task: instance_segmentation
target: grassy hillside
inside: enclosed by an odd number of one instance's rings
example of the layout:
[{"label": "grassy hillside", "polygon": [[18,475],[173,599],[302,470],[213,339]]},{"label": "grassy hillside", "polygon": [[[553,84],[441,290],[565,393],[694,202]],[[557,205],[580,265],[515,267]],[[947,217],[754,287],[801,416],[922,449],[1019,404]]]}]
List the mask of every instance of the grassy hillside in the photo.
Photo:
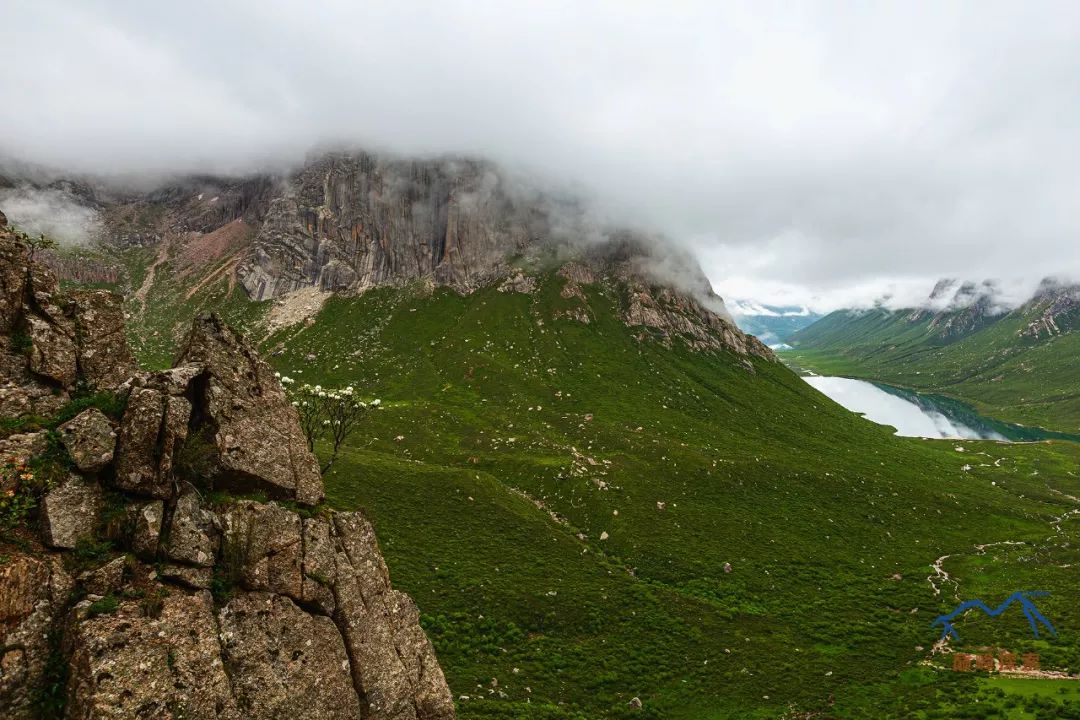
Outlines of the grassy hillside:
[{"label": "grassy hillside", "polygon": [[933,332],[930,317],[911,321],[906,311],[894,312],[876,309],[857,314],[846,311],[834,312],[790,338],[794,349],[783,354],[790,363],[823,373],[867,378],[948,395],[968,402],[987,415],[1013,422],[1073,433],[1080,431],[1080,332],[1074,331],[1048,337],[1031,338],[1020,334],[1032,319],[1022,308],[959,338],[943,338]]},{"label": "grassy hillside", "polygon": [[[1080,448],[1071,444],[1011,445],[904,440],[837,407],[778,364],[642,343],[618,318],[619,294],[601,285],[588,288],[589,325],[559,315],[575,301],[560,297],[561,280],[547,274],[534,295],[484,290],[469,296],[419,287],[330,299],[311,324],[298,324],[263,340],[263,350],[282,373],[322,385],[353,384],[367,397],[383,399],[326,478],[329,501],[342,508],[364,507],[374,520],[396,586],[414,595],[464,718],[769,718],[815,711],[822,717],[962,717],[977,696],[983,709],[1007,703],[1002,689],[969,675],[933,669],[949,660],[930,651],[939,634],[931,619],[973,596],[995,604],[1017,589],[1050,590],[1038,606],[1058,627],[1059,637],[1034,641],[1019,610],[996,619],[972,615],[958,624],[964,647],[996,646],[1041,652],[1044,666],[1080,671],[1080,609],[1075,605],[1080,524],[1061,518],[1078,507]],[[131,327],[136,347],[147,365],[168,365],[175,329],[193,310],[220,306],[258,338],[265,337],[266,306],[247,304],[223,276],[189,296],[164,259]],[[926,578],[943,555],[942,568],[959,586]]]}]

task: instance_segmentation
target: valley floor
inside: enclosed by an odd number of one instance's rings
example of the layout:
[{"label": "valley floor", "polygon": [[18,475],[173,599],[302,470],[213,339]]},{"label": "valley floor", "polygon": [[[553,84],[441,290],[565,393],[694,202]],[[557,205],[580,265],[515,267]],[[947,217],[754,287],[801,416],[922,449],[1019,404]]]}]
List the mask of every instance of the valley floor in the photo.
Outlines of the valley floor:
[{"label": "valley floor", "polygon": [[[565,315],[560,279],[546,274],[532,294],[483,290],[468,296],[420,287],[372,290],[356,298],[331,297],[312,320],[266,335],[267,306],[248,303],[221,279],[188,296],[169,286],[166,262],[132,325],[133,341],[145,364],[167,365],[177,342],[174,325],[199,309],[215,308],[249,331],[281,373],[324,386],[354,385],[365,398],[382,398],[325,479],[330,501],[339,508],[364,508],[374,521],[395,585],[414,596],[464,718],[576,718],[975,717],[987,717],[1019,695],[1011,683],[983,673],[952,672],[952,651],[992,647],[1039,655],[1043,669],[1080,673],[1080,516],[1080,445],[1061,441],[1027,445],[903,439],[838,407],[778,363],[701,353],[644,339],[621,322],[617,296],[601,285],[588,288],[588,325]],[[962,640],[935,651],[941,630],[930,623],[963,600],[978,598],[993,606],[1017,590],[1047,591],[1037,604],[1058,632],[1035,640],[1019,608],[995,618],[972,612],[956,623]],[[1066,718],[1078,702],[1054,688],[1041,699]]]}]

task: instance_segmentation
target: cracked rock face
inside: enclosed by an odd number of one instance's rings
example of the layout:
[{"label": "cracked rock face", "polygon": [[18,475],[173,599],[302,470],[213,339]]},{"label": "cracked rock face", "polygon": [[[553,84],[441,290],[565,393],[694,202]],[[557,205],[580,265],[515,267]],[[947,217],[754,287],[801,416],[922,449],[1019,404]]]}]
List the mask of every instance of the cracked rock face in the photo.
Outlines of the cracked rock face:
[{"label": "cracked rock face", "polygon": [[45,543],[53,548],[74,549],[80,539],[91,537],[96,529],[102,501],[102,491],[96,481],[73,475],[45,495],[41,507],[42,535]]},{"label": "cracked rock face", "polygon": [[105,388],[115,387],[132,375],[135,370],[135,361],[124,336],[123,309],[123,299],[118,294],[102,290],[80,290],[68,292],[79,368],[85,380],[93,386]]},{"label": "cracked rock face", "polygon": [[502,178],[489,164],[468,160],[428,161],[394,160],[362,153],[328,155],[311,162],[289,180],[285,195],[272,200],[249,257],[238,267],[238,277],[251,297],[267,300],[310,285],[329,291],[407,282],[427,278],[466,292],[499,277],[506,269],[506,254],[528,243],[534,219],[528,208],[515,203]]},{"label": "cracked rock face", "polygon": [[[65,627],[65,646],[73,667],[67,690],[73,717],[120,717],[169,712],[165,717],[208,718],[360,718],[376,720],[448,720],[454,717],[452,698],[412,600],[392,588],[372,527],[359,513],[337,513],[306,519],[276,504],[242,501],[215,508],[203,505],[194,492],[177,497],[165,556],[175,560],[154,570],[137,564],[127,581],[123,555],[79,578],[86,592],[98,591],[69,610]],[[162,598],[159,606],[140,600],[122,600],[114,610],[93,610],[102,594]],[[215,574],[233,584],[228,601],[217,605],[206,590]],[[207,539],[203,528],[224,527],[220,546]],[[172,553],[173,544],[191,552]],[[152,503],[138,511],[156,510]]]},{"label": "cracked rock face", "polygon": [[[37,698],[52,687],[49,667],[57,662],[69,666],[64,714],[68,718],[164,718],[194,720],[305,718],[448,720],[455,715],[450,693],[411,599],[393,589],[371,525],[359,513],[337,513],[316,506],[324,494],[316,460],[308,448],[297,416],[270,369],[240,336],[210,315],[195,322],[178,366],[168,371],[136,374],[118,388],[127,403],[117,428],[97,409],[88,409],[60,427],[60,437],[75,469],[41,498],[35,525],[24,527],[27,547],[0,564],[0,717],[21,720],[38,717]],[[35,397],[67,398],[76,381],[111,383],[126,372],[121,361],[111,376],[105,363],[123,334],[109,331],[115,300],[97,294],[61,301],[18,243],[0,233],[0,348],[11,347],[11,334],[39,322],[44,329],[29,339],[27,354],[0,350],[1,392],[13,387],[21,400],[0,392],[0,419],[44,408]],[[114,550],[72,579],[64,570],[64,554],[84,538]],[[8,436],[0,444],[6,456],[25,461],[50,450],[45,432]],[[205,500],[208,487],[218,496],[255,490],[306,507],[305,516],[274,502],[227,499],[216,505]]]},{"label": "cracked rock face", "polygon": [[120,426],[114,484],[121,490],[153,498],[166,499],[172,494],[171,473],[174,455],[187,434],[190,404],[183,396],[170,396],[155,388],[144,387],[131,389]]},{"label": "cracked rock face", "polygon": [[78,469],[85,473],[95,473],[103,469],[112,461],[116,443],[116,435],[107,417],[100,411],[95,408],[90,408],[58,428],[61,440]]},{"label": "cracked rock face", "polygon": [[37,691],[46,681],[46,667],[52,648],[51,631],[62,617],[64,605],[72,588],[72,580],[64,571],[59,557],[38,558],[18,553],[0,568],[0,715],[11,720],[30,720],[39,716],[34,704]]},{"label": "cracked rock face", "polygon": [[72,610],[65,639],[70,645],[67,718],[159,717],[164,718],[245,718],[238,710],[221,655],[213,602],[209,592],[188,594],[176,593],[165,597],[157,617],[148,616],[135,600],[125,601],[112,613],[94,615],[90,613],[91,601],[86,599]]},{"label": "cracked rock face", "polygon": [[314,720],[351,720],[361,717],[360,702],[348,672],[349,661],[341,635],[329,617],[305,613],[288,597],[260,592],[250,592],[233,599],[220,610],[219,620],[224,660],[233,682],[233,691],[238,706],[254,717],[307,719]]},{"label": "cracked rock face", "polygon": [[229,487],[237,491],[262,491],[275,498],[291,498],[311,506],[322,500],[323,488],[317,460],[307,447],[296,410],[292,407],[269,365],[259,357],[249,343],[214,315],[196,319],[180,359],[180,366],[203,368],[201,375],[195,379],[194,402],[210,428],[222,473]]},{"label": "cracked rock face", "polygon": [[188,492],[181,495],[175,500],[166,544],[163,549],[164,555],[168,558],[179,563],[201,567],[210,567],[214,566],[217,533],[215,527],[217,520],[211,513],[203,509],[197,495],[193,492]]}]

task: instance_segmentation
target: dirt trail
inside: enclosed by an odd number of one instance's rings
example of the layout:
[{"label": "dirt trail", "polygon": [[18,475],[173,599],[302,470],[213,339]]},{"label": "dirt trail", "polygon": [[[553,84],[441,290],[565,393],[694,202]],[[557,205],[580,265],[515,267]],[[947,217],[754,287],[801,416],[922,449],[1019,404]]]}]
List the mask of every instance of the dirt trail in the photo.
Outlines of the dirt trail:
[{"label": "dirt trail", "polygon": [[[951,576],[944,568],[945,561],[957,554],[948,554],[937,558],[931,566],[933,571],[927,578],[935,597],[939,596],[945,584],[952,584],[954,598],[959,602],[959,581]],[[1028,542],[1006,540],[973,545],[976,555],[985,555],[989,548],[1007,546],[1030,546]],[[1064,533],[1061,524],[1073,517],[1080,516],[1080,509],[1073,508],[1048,522],[1058,536]],[[946,636],[939,639],[933,645],[927,658],[921,661],[925,664],[930,664],[930,658],[941,653],[948,652],[950,638]],[[1059,496],[1080,503],[1078,498],[1046,485],[1049,491]],[[1024,671],[1024,675],[1030,677],[1034,676],[1059,677],[1057,672],[1035,673]],[[1053,535],[1046,540],[1053,541],[1057,538]]]},{"label": "dirt trail", "polygon": [[170,245],[170,241],[166,238],[161,241],[158,248],[158,252],[152,264],[148,267],[146,275],[142,283],[132,296],[140,301],[140,315],[145,308],[148,294],[153,284],[158,266],[168,259],[168,253]]},{"label": "dirt trail", "polygon": [[958,581],[951,578],[948,572],[943,569],[943,562],[953,555],[944,555],[935,560],[932,566],[934,573],[926,578],[933,590],[934,596],[940,596],[941,588],[935,581],[936,578],[940,582],[942,586],[946,583],[952,583],[954,590],[954,596],[959,601],[958,590]]},{"label": "dirt trail", "polygon": [[[233,258],[209,274],[191,288],[185,295],[185,300],[189,300],[199,291],[210,283],[216,281],[221,278],[223,274],[228,273],[233,274],[239,262],[239,258]],[[234,286],[234,282],[231,276],[230,279],[229,292]]]}]

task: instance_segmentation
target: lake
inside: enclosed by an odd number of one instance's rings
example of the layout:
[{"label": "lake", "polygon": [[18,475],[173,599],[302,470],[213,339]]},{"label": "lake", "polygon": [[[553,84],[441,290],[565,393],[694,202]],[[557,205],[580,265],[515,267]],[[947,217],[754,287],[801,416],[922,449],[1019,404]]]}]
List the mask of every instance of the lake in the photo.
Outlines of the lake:
[{"label": "lake", "polygon": [[897,435],[913,437],[967,439],[989,439],[1003,441],[1035,441],[1049,439],[1080,440],[1080,436],[1053,432],[1037,428],[1007,423],[980,415],[964,403],[942,396],[922,393],[874,382],[840,377],[809,375],[802,377],[806,382],[842,406],[876,423],[896,427]]}]

